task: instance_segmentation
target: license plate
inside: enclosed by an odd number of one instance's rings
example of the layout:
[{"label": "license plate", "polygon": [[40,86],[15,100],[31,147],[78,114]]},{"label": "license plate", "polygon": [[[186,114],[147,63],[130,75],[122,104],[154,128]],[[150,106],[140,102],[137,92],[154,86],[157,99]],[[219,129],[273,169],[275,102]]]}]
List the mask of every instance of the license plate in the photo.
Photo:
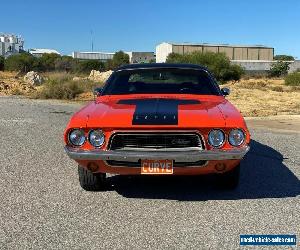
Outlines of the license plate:
[{"label": "license plate", "polygon": [[141,160],[141,174],[151,174],[149,175],[158,174],[173,174],[173,161],[171,160]]}]

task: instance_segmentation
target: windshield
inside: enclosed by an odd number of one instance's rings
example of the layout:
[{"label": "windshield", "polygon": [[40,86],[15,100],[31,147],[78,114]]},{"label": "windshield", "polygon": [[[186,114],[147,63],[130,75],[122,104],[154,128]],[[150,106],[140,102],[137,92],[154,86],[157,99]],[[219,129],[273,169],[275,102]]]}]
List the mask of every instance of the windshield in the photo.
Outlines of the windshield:
[{"label": "windshield", "polygon": [[164,69],[147,69],[125,70],[114,73],[108,81],[101,95],[111,95],[134,94],[188,94],[211,95],[221,95],[217,85],[206,71],[202,70],[184,69],[171,69],[168,68]]}]

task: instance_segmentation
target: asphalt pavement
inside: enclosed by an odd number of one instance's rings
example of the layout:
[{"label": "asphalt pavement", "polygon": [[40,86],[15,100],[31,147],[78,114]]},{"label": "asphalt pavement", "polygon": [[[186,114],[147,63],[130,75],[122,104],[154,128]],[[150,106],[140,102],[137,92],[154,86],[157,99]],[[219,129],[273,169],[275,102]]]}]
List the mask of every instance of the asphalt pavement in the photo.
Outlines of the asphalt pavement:
[{"label": "asphalt pavement", "polygon": [[0,249],[235,249],[239,248],[239,234],[296,234],[299,248],[300,232],[300,153],[300,132],[295,129],[291,130],[265,125],[256,126],[254,121],[249,122],[252,136],[251,149],[242,162],[241,181],[239,188],[234,191],[225,191],[214,186],[214,177],[131,177],[109,176],[108,181],[108,190],[104,192],[86,192],[78,185],[77,164],[67,157],[63,149],[63,131],[73,112],[79,109],[81,105],[54,101],[32,100],[16,97],[0,97],[0,168]]}]

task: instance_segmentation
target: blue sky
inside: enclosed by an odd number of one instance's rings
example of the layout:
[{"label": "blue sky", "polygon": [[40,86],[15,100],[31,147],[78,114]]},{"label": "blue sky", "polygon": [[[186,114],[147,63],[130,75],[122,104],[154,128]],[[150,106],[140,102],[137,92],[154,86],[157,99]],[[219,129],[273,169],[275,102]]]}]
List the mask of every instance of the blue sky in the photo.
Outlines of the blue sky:
[{"label": "blue sky", "polygon": [[22,35],[25,40],[25,48],[53,48],[64,54],[69,54],[73,51],[91,51],[91,30],[93,31],[94,51],[106,51],[111,52],[119,50],[130,51],[154,51],[157,44],[164,41],[184,42],[245,44],[249,45],[260,44],[275,47],[275,54],[290,54],[300,58],[300,0],[273,1],[269,0],[204,0],[183,0],[179,1],[163,0],[87,0],[83,1],[73,0],[53,0],[49,1],[41,0],[16,0],[12,1],[3,1],[0,6],[0,32],[14,33]]}]

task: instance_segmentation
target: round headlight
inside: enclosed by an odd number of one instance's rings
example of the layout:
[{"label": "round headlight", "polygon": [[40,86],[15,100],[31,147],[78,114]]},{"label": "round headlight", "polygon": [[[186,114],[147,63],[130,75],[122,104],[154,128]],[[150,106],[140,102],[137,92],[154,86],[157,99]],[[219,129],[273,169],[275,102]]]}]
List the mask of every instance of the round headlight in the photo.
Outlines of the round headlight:
[{"label": "round headlight", "polygon": [[245,135],[243,131],[240,129],[232,129],[229,134],[229,135],[228,139],[230,144],[233,146],[239,146],[243,143],[245,139]]},{"label": "round headlight", "polygon": [[103,134],[102,130],[92,130],[89,134],[89,141],[94,147],[98,147],[102,146],[105,140],[104,134]]},{"label": "round headlight", "polygon": [[69,134],[69,142],[75,146],[82,146],[84,143],[86,139],[84,131],[80,129],[76,129],[72,130]]},{"label": "round headlight", "polygon": [[225,136],[223,132],[222,131],[218,129],[214,129],[209,132],[208,139],[209,144],[214,147],[218,147],[222,146],[225,140]]}]

